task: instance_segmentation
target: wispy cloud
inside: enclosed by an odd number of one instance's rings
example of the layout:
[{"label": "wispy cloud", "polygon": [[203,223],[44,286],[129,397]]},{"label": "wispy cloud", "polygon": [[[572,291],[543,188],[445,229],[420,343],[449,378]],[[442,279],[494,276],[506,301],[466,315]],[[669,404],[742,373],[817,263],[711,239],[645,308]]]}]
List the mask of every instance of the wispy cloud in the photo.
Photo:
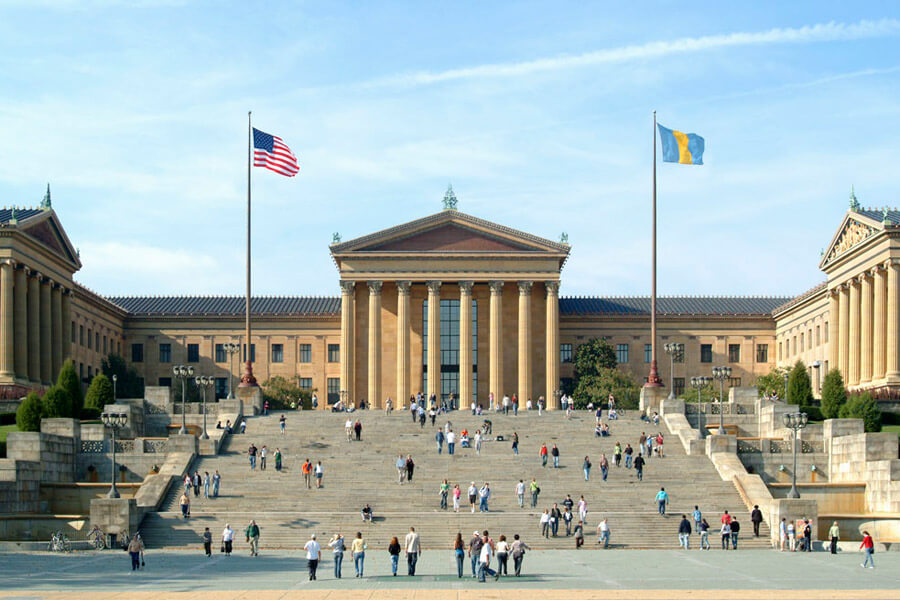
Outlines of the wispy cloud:
[{"label": "wispy cloud", "polygon": [[439,71],[424,71],[402,74],[372,81],[369,85],[424,85],[469,79],[521,77],[538,73],[616,63],[734,47],[773,44],[806,43],[853,40],[897,35],[900,31],[900,20],[886,18],[878,20],[864,20],[854,23],[829,22],[796,28],[776,28],[759,32],[738,32],[727,34],[682,38],[671,41],[658,41],[635,45],[629,45],[574,55],[566,55],[521,62],[486,64]]}]

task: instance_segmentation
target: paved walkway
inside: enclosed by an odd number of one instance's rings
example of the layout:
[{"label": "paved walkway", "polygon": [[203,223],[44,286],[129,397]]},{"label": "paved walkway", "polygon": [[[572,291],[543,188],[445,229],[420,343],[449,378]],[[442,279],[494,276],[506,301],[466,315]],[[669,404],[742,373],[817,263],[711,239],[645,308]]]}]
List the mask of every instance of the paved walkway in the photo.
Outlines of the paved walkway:
[{"label": "paved walkway", "polygon": [[[466,563],[466,577],[458,580],[451,552],[425,552],[415,578],[390,576],[387,551],[369,549],[364,578],[356,579],[349,553],[344,562],[344,580],[334,580],[330,557],[324,561],[317,582],[308,582],[305,559],[297,552],[267,552],[256,558],[243,555],[206,557],[196,552],[148,552],[146,569],[132,574],[128,555],[120,551],[66,554],[0,554],[0,599],[36,600],[62,598],[123,599],[201,598],[269,600],[295,598],[301,600],[348,599],[462,599],[478,589],[482,599],[505,597],[514,590],[522,599],[655,598],[900,598],[900,553],[876,553],[877,569],[861,569],[859,553],[846,553],[835,556],[826,553],[794,554],[752,550],[732,552],[714,551],[537,551],[527,554],[523,576],[478,584]],[[405,561],[401,561],[401,573],[405,573]]]}]

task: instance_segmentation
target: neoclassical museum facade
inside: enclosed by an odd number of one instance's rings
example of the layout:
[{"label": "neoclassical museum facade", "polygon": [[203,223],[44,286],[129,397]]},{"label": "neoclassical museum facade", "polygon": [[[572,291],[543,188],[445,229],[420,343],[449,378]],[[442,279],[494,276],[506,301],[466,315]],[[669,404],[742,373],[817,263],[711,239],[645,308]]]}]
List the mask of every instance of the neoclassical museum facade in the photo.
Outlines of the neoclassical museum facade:
[{"label": "neoclassical museum facade", "polygon": [[[486,403],[489,395],[516,394],[522,399],[545,397],[549,407],[557,406],[559,391],[571,383],[574,351],[586,340],[602,336],[615,348],[620,368],[641,382],[650,371],[649,297],[561,297],[561,277],[570,246],[446,208],[441,212],[329,246],[338,273],[335,297],[253,297],[251,304],[253,331],[249,352],[259,382],[274,376],[298,377],[301,386],[318,391],[322,408],[339,400],[366,400],[378,408],[390,397],[399,408],[417,391]],[[143,377],[146,385],[170,385],[172,364],[194,364],[195,372],[215,376],[217,397],[226,395],[230,377],[239,377],[241,357],[228,354],[226,344],[239,343],[247,354],[243,323],[244,298],[235,296],[108,297],[83,287],[72,278],[82,264],[52,207],[49,192],[38,208],[0,208],[0,395],[18,399],[26,389],[50,385],[65,359],[72,358],[84,382],[89,382],[108,353],[121,354]],[[798,297],[660,297],[658,304],[658,344],[681,341],[685,346],[684,358],[673,364],[660,352],[660,378],[680,392],[693,375],[709,375],[713,365],[732,366],[732,386],[752,385],[758,375],[802,359],[808,365],[816,394],[827,369],[839,367],[851,389],[873,389],[884,399],[900,396],[900,212],[864,209],[851,196],[851,205],[819,264],[826,281]]]}]

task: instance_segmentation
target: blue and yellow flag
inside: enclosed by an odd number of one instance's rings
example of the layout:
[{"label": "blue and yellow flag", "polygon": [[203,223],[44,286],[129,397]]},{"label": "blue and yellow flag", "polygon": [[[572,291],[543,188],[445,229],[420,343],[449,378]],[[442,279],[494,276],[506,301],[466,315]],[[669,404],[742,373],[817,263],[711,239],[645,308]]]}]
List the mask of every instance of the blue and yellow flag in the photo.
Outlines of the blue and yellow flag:
[{"label": "blue and yellow flag", "polygon": [[667,162],[672,162],[684,164],[703,165],[702,159],[705,145],[704,138],[692,133],[687,134],[666,128],[657,124],[662,144],[663,160]]}]

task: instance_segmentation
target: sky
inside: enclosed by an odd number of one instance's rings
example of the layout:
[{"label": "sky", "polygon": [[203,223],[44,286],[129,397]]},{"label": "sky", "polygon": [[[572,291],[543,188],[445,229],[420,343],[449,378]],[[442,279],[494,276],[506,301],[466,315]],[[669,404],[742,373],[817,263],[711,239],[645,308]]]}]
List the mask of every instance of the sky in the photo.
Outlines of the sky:
[{"label": "sky", "polygon": [[653,110],[663,125],[706,138],[703,167],[660,163],[658,170],[659,286],[660,295],[795,295],[824,280],[817,263],[846,213],[851,184],[862,206],[897,206],[900,183],[896,167],[900,113],[900,6],[895,2],[312,2],[193,2],[142,0],[0,0],[0,205],[37,206],[49,181],[55,210],[84,262],[75,279],[104,295],[243,294],[248,110],[256,127],[282,137],[300,159],[301,172],[295,179],[253,168],[253,290],[260,295],[338,295],[338,274],[327,249],[335,232],[346,240],[438,212],[447,185],[452,183],[462,212],[557,241],[565,231],[573,250],[562,274],[562,295],[648,295]]}]

